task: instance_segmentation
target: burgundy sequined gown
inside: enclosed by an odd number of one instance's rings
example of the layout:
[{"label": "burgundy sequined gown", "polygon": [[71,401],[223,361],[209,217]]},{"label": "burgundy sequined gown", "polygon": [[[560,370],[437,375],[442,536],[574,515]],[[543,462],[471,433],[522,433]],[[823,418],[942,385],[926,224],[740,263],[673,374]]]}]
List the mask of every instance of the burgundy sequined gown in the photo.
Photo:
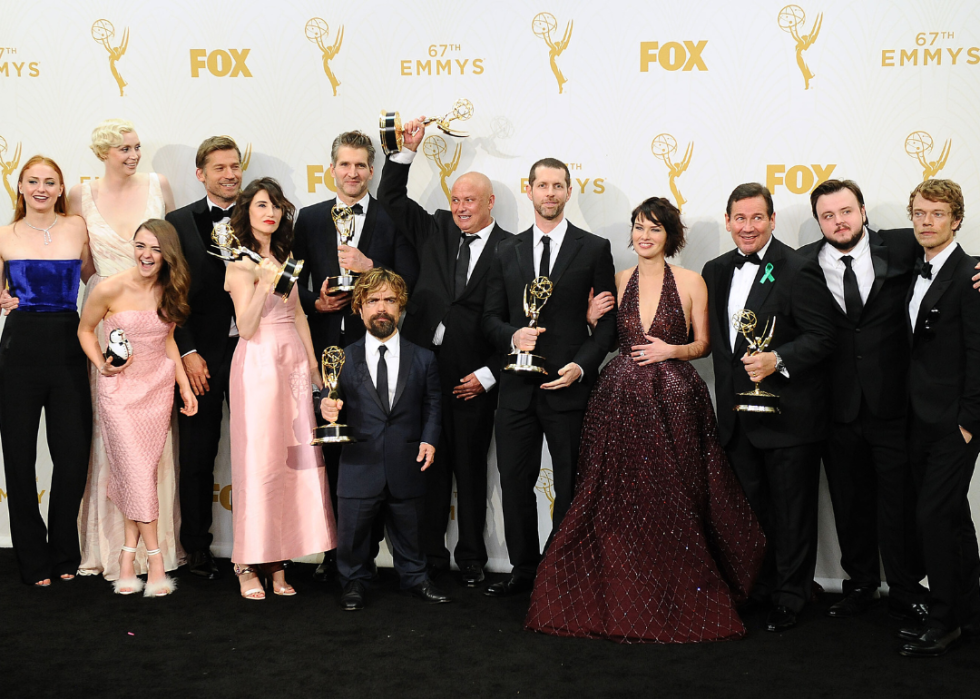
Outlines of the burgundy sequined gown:
[{"label": "burgundy sequined gown", "polygon": [[[570,509],[538,569],[526,623],[527,628],[556,635],[607,638],[621,642],[687,643],[740,637],[746,632],[734,605],[745,599],[763,560],[766,540],[717,439],[715,416],[706,385],[689,362],[672,360],[640,367],[628,356],[631,345],[647,344],[640,321],[638,298],[638,273],[632,273],[617,315],[621,353],[605,367],[591,396],[583,426],[576,494]],[[666,265],[660,303],[648,334],[671,344],[685,344],[689,333],[671,269]]]}]

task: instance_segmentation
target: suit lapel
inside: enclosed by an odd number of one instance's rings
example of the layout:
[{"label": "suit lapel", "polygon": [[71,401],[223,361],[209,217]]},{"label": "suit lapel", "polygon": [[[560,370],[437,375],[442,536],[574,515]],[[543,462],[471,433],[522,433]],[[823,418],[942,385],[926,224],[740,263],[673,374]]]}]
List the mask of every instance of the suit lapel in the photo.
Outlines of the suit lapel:
[{"label": "suit lapel", "polygon": [[495,224],[485,243],[471,275],[468,280],[463,294],[461,298],[465,297],[475,289],[480,287],[483,279],[489,270],[495,249],[498,243],[504,236],[503,231]]},{"label": "suit lapel", "polygon": [[368,255],[375,230],[378,211],[380,205],[374,198],[369,195],[368,199],[369,203],[362,231],[358,243],[357,248],[366,255]]},{"label": "suit lapel", "polygon": [[569,223],[566,232],[565,236],[556,258],[550,272],[550,279],[556,285],[564,273],[583,245],[582,239],[585,232]]},{"label": "suit lapel", "polygon": [[728,343],[730,323],[728,316],[728,304],[734,267],[734,257],[737,253],[733,250],[724,257],[720,262],[716,269],[715,287],[717,291],[715,299],[717,316],[719,320],[719,327],[723,335],[723,345],[726,351],[732,351]]},{"label": "suit lapel", "polygon": [[517,257],[518,267],[524,280],[529,284],[537,276],[534,269],[533,250],[533,237],[532,228],[518,235],[518,239],[514,249]]},{"label": "suit lapel", "polygon": [[870,250],[874,272],[874,280],[867,299],[864,305],[864,309],[868,306],[884,284],[886,278],[889,265],[890,256],[887,246],[883,245],[880,236],[874,231],[868,229]]},{"label": "suit lapel", "polygon": [[415,348],[412,344],[404,340],[399,333],[399,368],[398,377],[394,399],[392,403],[392,411],[397,404],[407,384],[413,361]]},{"label": "suit lapel", "polygon": [[326,209],[321,230],[322,234],[319,242],[323,247],[325,257],[326,271],[326,276],[338,276],[340,273],[340,268],[337,248],[339,245],[339,240],[332,216],[332,208],[338,199],[334,198],[325,202]]},{"label": "suit lapel", "polygon": [[193,218],[199,233],[200,238],[204,250],[207,251],[211,244],[211,233],[213,229],[213,224],[210,215],[209,199],[206,197],[196,203],[192,211]]},{"label": "suit lapel", "polygon": [[349,346],[353,362],[353,367],[356,372],[358,385],[362,386],[378,407],[378,409],[383,411],[383,406],[369,371],[366,360],[366,355],[364,338]]}]

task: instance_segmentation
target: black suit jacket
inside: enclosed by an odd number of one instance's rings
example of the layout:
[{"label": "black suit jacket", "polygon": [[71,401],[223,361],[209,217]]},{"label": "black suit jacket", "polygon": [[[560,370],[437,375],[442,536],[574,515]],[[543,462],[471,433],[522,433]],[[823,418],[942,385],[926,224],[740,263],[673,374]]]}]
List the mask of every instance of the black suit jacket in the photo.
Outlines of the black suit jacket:
[{"label": "black suit jacket", "polygon": [[421,347],[429,347],[440,322],[445,326],[439,359],[440,380],[443,392],[448,396],[463,377],[485,366],[489,368],[499,383],[502,357],[486,338],[481,329],[489,271],[498,243],[513,236],[495,223],[459,300],[455,298],[455,268],[462,234],[449,211],[438,210],[432,215],[407,196],[407,183],[410,166],[389,161],[384,166],[378,192],[378,198],[417,252],[420,263],[419,280],[409,301],[402,331],[407,339]]},{"label": "black suit jacket", "polygon": [[[605,291],[615,294],[615,274],[609,241],[569,224],[561,248],[553,262],[550,277],[555,287],[537,323],[547,331],[538,337],[534,354],[543,356],[548,375],[501,372],[499,406],[515,410],[526,410],[535,390],[555,411],[584,409],[603,360],[614,344],[616,331],[616,309],[602,317],[591,335],[587,321],[588,299],[591,289],[597,295]],[[489,276],[482,328],[493,346],[504,355],[511,353],[512,334],[529,323],[523,308],[525,286],[537,276],[533,260],[533,232],[532,228],[499,243]],[[585,373],[582,380],[563,389],[543,391],[538,388],[541,383],[558,379],[558,370],[570,362],[576,362]]]},{"label": "black suit jacket", "polygon": [[175,329],[175,339],[182,356],[195,349],[209,365],[219,361],[225,352],[231,321],[234,315],[234,306],[229,293],[224,289],[225,265],[222,260],[207,253],[211,246],[211,233],[213,228],[209,200],[205,198],[169,213],[166,218],[177,230],[183,252],[189,267],[191,279],[189,298],[191,313],[184,325]]},{"label": "black suit jacket", "polygon": [[345,418],[357,442],[345,444],[341,452],[337,492],[340,497],[368,498],[378,496],[387,485],[392,496],[400,499],[423,496],[425,491],[425,478],[417,459],[421,441],[437,446],[441,427],[441,397],[434,353],[429,350],[418,347],[399,335],[400,346],[399,368],[394,400],[388,413],[384,411],[365,359],[365,337],[345,348],[345,364],[339,378],[340,395],[344,402]]},{"label": "black suit jacket", "polygon": [[[761,449],[792,447],[823,440],[828,426],[829,402],[825,361],[834,348],[833,300],[818,266],[774,237],[760,265],[745,305],[758,319],[756,334],[761,335],[766,322],[775,317],[775,334],[767,350],[777,352],[785,363],[790,378],[777,373],[765,378],[762,388],[780,396],[781,415],[741,413],[739,418],[752,444]],[[739,333],[734,350],[729,345],[730,319],[728,305],[736,249],[706,263],[702,273],[709,291],[710,327],[720,442],[726,446],[734,434],[736,415],[733,411],[736,393],[752,391],[753,385],[741,361],[747,349],[746,339]],[[771,263],[773,280],[762,283],[766,266]]]},{"label": "black suit jacket", "polygon": [[[858,322],[852,322],[837,302],[833,302],[837,350],[830,365],[832,415],[835,422],[848,423],[857,419],[863,398],[873,415],[883,419],[898,419],[906,414],[909,347],[904,335],[908,312],[906,296],[914,274],[914,262],[922,253],[911,229],[877,231],[867,230],[875,278]],[[819,266],[818,255],[826,242],[822,239],[800,248],[799,253]]]},{"label": "black suit jacket", "polygon": [[[294,228],[293,256],[305,261],[298,284],[301,304],[308,317],[315,354],[319,356],[325,347],[340,344],[341,319],[345,317],[346,343],[364,336],[365,329],[362,320],[346,306],[343,310],[331,313],[320,313],[314,307],[324,280],[329,276],[338,276],[340,272],[337,249],[340,243],[330,211],[337,200],[335,198],[300,209]],[[396,226],[382,206],[372,197],[367,210],[364,226],[357,246],[375,265],[393,270],[402,276],[411,290],[418,278],[418,262],[414,249],[396,233]]]},{"label": "black suit jacket", "polygon": [[[958,246],[940,269],[922,300],[913,330],[906,303],[905,323],[911,354],[909,377],[910,408],[915,417],[936,434],[954,432],[959,425],[973,434],[975,439],[980,438],[980,295],[972,288],[976,261]],[[911,300],[912,290],[910,286],[907,298]]]}]

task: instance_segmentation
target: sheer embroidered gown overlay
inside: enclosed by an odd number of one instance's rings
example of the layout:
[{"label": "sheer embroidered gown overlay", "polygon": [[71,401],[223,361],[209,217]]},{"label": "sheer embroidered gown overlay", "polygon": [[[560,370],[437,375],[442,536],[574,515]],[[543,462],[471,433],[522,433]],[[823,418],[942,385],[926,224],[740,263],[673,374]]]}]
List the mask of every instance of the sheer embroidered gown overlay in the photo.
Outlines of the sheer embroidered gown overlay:
[{"label": "sheer embroidered gown overlay", "polygon": [[[734,606],[745,599],[762,562],[765,546],[763,534],[717,440],[715,416],[707,387],[689,361],[671,360],[640,367],[629,356],[630,346],[646,343],[639,312],[638,273],[634,272],[624,293],[618,316],[619,355],[606,366],[591,396],[583,426],[576,493],[570,510],[539,567],[526,623],[527,628],[557,635],[607,638],[624,642],[648,641],[666,643],[695,642],[740,637],[746,632]],[[672,273],[667,265],[657,314],[646,334],[674,345],[687,343],[688,329]]]}]

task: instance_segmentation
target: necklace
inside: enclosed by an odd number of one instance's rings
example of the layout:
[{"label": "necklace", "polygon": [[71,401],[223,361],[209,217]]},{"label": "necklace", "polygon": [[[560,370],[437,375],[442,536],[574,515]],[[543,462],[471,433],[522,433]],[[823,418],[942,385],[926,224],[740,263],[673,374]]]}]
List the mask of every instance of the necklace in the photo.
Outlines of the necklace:
[{"label": "necklace", "polygon": [[54,222],[46,228],[35,227],[25,220],[24,219],[24,223],[29,227],[44,234],[44,245],[46,246],[50,244],[51,240],[50,230],[55,226],[58,221],[58,216],[56,215]]}]

